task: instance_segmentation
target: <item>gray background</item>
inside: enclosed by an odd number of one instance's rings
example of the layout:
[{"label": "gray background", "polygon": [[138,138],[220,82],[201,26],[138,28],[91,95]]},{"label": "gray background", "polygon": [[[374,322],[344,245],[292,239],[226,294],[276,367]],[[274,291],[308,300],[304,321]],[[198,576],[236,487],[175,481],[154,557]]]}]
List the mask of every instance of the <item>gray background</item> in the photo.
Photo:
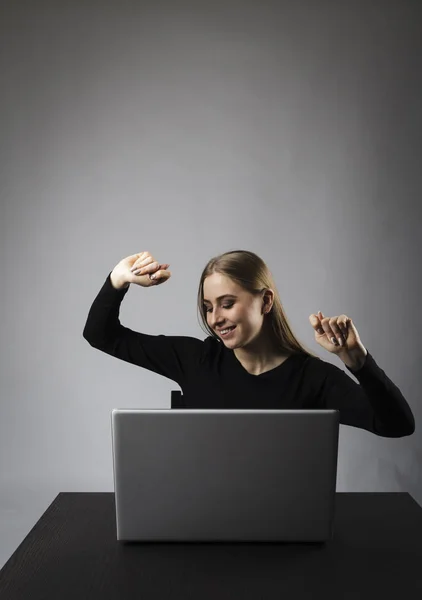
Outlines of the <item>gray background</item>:
[{"label": "gray background", "polygon": [[177,383],[94,350],[81,336],[89,308],[109,272],[125,256],[148,249],[160,262],[169,262],[172,277],[165,285],[146,290],[132,285],[119,313],[124,325],[144,333],[207,337],[197,322],[196,297],[200,273],[210,257],[234,248],[253,250],[268,263],[296,336],[323,359],[346,370],[340,360],[316,344],[308,316],[321,309],[327,317],[344,313],[353,318],[365,346],[408,400],[416,419],[416,433],[410,437],[389,440],[355,428],[341,427],[337,491],[407,491],[422,505],[420,417],[421,413],[420,211],[421,183],[421,12],[417,1],[354,2],[198,1],[32,2],[12,1],[1,3],[1,305],[2,309],[0,453],[1,565],[5,562],[60,491],[113,491],[110,416],[113,407],[170,407],[170,390],[180,389]]}]

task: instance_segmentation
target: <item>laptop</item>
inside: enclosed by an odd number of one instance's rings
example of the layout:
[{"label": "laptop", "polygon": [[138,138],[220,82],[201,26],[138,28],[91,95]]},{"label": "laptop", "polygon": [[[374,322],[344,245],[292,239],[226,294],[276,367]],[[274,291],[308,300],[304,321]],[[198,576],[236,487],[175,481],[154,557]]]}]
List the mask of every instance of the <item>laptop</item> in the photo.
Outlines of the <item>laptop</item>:
[{"label": "laptop", "polygon": [[117,534],[117,541],[160,542],[248,541],[307,542],[325,542],[333,539],[339,427],[339,411],[334,409],[317,410],[163,409],[113,409],[111,422]]}]

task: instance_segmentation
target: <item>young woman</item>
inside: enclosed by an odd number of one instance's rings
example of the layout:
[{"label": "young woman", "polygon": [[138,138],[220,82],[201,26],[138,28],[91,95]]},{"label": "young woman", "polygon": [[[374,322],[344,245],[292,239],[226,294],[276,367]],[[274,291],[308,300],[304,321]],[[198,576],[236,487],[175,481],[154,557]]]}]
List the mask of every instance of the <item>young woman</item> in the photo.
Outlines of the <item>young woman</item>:
[{"label": "young woman", "polygon": [[123,258],[107,277],[90,309],[83,334],[91,346],[117,358],[152,371],[176,382],[182,388],[184,406],[188,408],[339,409],[341,424],[359,427],[382,437],[403,437],[415,433],[415,420],[409,405],[398,388],[378,365],[362,343],[354,322],[346,315],[327,317],[320,312],[308,316],[317,342],[327,351],[337,355],[359,382],[355,383],[343,370],[315,356],[295,338],[285,314],[272,275],[264,261],[253,252],[237,250],[212,258],[201,273],[198,294],[198,310],[208,336],[205,340],[184,336],[150,335],[136,332],[122,325],[119,320],[120,305],[131,283],[147,288],[167,282],[171,276],[167,263],[160,264],[148,251]]}]

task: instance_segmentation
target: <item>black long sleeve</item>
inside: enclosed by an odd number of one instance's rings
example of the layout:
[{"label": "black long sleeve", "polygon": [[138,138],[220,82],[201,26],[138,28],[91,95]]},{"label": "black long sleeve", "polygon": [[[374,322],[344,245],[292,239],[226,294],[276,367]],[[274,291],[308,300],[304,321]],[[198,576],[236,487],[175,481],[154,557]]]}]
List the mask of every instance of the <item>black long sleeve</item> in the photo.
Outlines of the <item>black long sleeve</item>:
[{"label": "black long sleeve", "polygon": [[93,302],[82,335],[93,347],[110,355],[168,378],[179,384],[183,392],[183,400],[186,408],[260,408],[297,409],[330,408],[339,410],[341,424],[363,429],[383,437],[401,437],[413,434],[415,430],[415,421],[411,408],[399,389],[377,364],[369,350],[362,368],[357,371],[346,368],[357,379],[358,384],[342,369],[323,360],[303,353],[292,355],[280,365],[257,376],[246,371],[233,352],[222,342],[210,336],[203,340],[188,336],[148,335],[134,331],[122,325],[119,320],[120,305],[129,288],[117,290],[111,284],[110,273]]}]

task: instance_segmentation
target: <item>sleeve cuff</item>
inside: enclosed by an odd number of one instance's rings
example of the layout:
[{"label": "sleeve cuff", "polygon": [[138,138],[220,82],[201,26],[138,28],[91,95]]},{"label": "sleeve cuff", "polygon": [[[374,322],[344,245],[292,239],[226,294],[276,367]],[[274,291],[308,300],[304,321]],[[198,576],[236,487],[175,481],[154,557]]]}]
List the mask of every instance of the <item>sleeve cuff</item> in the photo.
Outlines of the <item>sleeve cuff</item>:
[{"label": "sleeve cuff", "polygon": [[366,348],[367,354],[365,358],[365,361],[362,367],[361,367],[357,370],[351,369],[349,366],[345,364],[347,370],[353,374],[359,374],[363,372],[365,372],[369,369],[370,370],[376,364],[372,356]]},{"label": "sleeve cuff", "polygon": [[108,291],[110,293],[121,295],[122,297],[126,294],[130,287],[130,285],[126,287],[119,289],[114,288],[114,287],[111,282],[111,276],[112,270],[108,275],[105,281],[104,285],[104,289]]}]

